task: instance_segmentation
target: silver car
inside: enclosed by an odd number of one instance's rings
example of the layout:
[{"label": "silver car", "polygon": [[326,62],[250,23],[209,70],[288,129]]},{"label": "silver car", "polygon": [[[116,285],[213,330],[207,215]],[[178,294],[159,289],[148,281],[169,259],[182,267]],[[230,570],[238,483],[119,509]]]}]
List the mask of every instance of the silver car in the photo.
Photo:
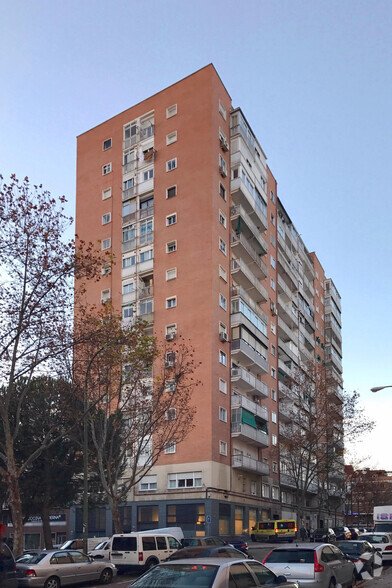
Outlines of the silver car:
[{"label": "silver car", "polygon": [[317,545],[310,543],[302,543],[273,549],[262,562],[276,574],[282,574],[289,580],[296,580],[301,588],[334,588],[339,585],[345,588],[351,588],[355,585],[356,577],[354,564],[334,545],[325,543]]},{"label": "silver car", "polygon": [[129,586],[129,588],[165,588],[195,586],[199,588],[228,588],[234,586],[246,588],[257,588],[265,585],[282,586],[282,588],[299,588],[298,583],[291,580],[287,581],[283,576],[277,576],[258,561],[246,559],[227,558],[201,558],[177,560],[159,564],[144,574]]},{"label": "silver car", "polygon": [[99,581],[103,584],[109,584],[117,573],[116,567],[109,562],[95,560],[82,552],[75,550],[32,550],[27,551],[16,559],[16,570],[19,587],[56,588],[63,586],[74,584],[78,585],[84,582],[91,581]]}]

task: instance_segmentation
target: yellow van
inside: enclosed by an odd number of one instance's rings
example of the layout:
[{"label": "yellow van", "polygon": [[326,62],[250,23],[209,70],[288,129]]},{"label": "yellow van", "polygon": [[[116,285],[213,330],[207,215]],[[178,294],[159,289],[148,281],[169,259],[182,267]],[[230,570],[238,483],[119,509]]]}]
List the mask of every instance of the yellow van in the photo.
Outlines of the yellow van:
[{"label": "yellow van", "polygon": [[291,542],[296,538],[297,528],[296,521],[291,519],[283,519],[279,520],[270,520],[258,522],[252,529],[251,538],[252,541],[264,541],[269,542],[281,540]]}]

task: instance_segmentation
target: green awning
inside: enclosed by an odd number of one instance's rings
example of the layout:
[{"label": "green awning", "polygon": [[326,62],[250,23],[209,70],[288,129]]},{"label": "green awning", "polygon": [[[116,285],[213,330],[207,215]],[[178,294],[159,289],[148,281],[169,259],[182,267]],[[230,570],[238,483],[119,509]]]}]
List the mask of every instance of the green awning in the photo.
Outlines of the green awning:
[{"label": "green awning", "polygon": [[243,408],[242,411],[242,423],[248,424],[254,428],[257,428],[256,423],[256,419],[254,414]]}]

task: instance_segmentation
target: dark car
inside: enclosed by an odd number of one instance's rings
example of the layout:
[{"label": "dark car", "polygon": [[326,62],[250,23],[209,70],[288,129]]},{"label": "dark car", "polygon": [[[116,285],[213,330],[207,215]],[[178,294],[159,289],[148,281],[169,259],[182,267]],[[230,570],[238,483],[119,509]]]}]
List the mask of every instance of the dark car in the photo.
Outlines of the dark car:
[{"label": "dark car", "polygon": [[349,529],[351,533],[351,538],[354,540],[358,539],[360,535],[360,532],[358,528],[350,527],[349,528]]},{"label": "dark car", "polygon": [[236,549],[239,550],[248,555],[248,547],[247,538],[241,535],[220,535],[220,538]]},{"label": "dark car", "polygon": [[344,526],[339,526],[341,527],[333,527],[333,530],[336,536],[336,541],[343,540],[348,540],[352,538],[351,533],[351,532],[348,527]]},{"label": "dark car", "polygon": [[200,546],[186,547],[177,551],[168,557],[165,561],[171,561],[181,559],[185,559],[205,557],[211,557],[234,558],[238,559],[242,558],[246,559],[247,555],[231,546],[227,545],[228,546],[215,546],[211,547],[205,546]]},{"label": "dark car", "polygon": [[382,558],[374,546],[367,541],[363,540],[347,540],[345,541],[338,541],[336,545],[346,556],[350,560],[354,563],[356,567],[357,579],[362,579],[364,580],[374,576],[374,570],[382,566]]},{"label": "dark car", "polygon": [[0,588],[17,588],[18,584],[16,572],[16,566],[14,557],[10,549],[3,541],[0,545]]},{"label": "dark car", "polygon": [[313,531],[312,536],[314,542],[329,543],[335,543],[336,541],[336,537],[335,533],[332,528],[318,528]]},{"label": "dark car", "polygon": [[222,546],[227,545],[227,542],[217,536],[211,536],[207,537],[188,537],[181,540],[183,547],[204,546],[209,546],[211,547],[216,546]]}]

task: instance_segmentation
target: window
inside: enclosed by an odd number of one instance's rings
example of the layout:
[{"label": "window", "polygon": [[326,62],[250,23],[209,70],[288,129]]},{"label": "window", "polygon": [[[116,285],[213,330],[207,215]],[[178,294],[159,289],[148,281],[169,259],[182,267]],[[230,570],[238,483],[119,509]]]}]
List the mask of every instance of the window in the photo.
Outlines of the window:
[{"label": "window", "polygon": [[166,198],[168,199],[177,195],[177,186],[173,186],[168,188],[167,187],[166,194]]},{"label": "window", "polygon": [[177,131],[174,131],[170,133],[166,136],[166,145],[169,145],[177,141]]},{"label": "window", "polygon": [[272,233],[270,236],[270,240],[273,247],[276,247],[276,240],[274,235]]},{"label": "window", "polygon": [[173,116],[177,114],[177,104],[174,104],[166,109],[166,117],[167,119],[172,117]]},{"label": "window", "polygon": [[132,178],[129,179],[124,181],[123,184],[123,190],[125,191],[133,187],[134,185],[134,179]]},{"label": "window", "polygon": [[271,354],[272,356],[276,356],[276,348],[275,346],[271,344]]},{"label": "window", "polygon": [[227,220],[226,222],[226,217],[220,209],[219,212],[219,222],[224,226],[222,227],[226,228]]},{"label": "window", "polygon": [[166,216],[166,226],[170,226],[171,225],[176,224],[177,220],[177,216],[176,213],[169,214],[171,215]]},{"label": "window", "polygon": [[143,181],[147,181],[153,178],[154,174],[154,170],[153,169],[149,169],[149,170],[143,172]]},{"label": "window", "polygon": [[226,119],[226,110],[223,105],[221,101],[219,99],[219,112],[223,118],[225,121]]},{"label": "window", "polygon": [[107,275],[111,273],[111,267],[110,263],[108,264],[103,264],[101,267],[101,274],[102,276]]},{"label": "window", "polygon": [[106,250],[110,248],[111,246],[111,238],[108,238],[103,240],[101,245],[102,249],[102,250]]},{"label": "window", "polygon": [[177,249],[177,241],[174,241],[166,243],[166,253],[171,253],[176,251]]},{"label": "window", "polygon": [[219,362],[225,366],[227,365],[227,358],[226,353],[222,352],[224,351],[219,350]]},{"label": "window", "polygon": [[227,175],[227,167],[226,162],[222,156],[223,155],[219,154],[219,168],[220,174],[224,177],[228,176]]},{"label": "window", "polygon": [[136,256],[134,255],[131,256],[123,258],[122,263],[122,268],[124,269],[135,265],[136,263]]},{"label": "window", "polygon": [[272,499],[279,500],[279,488],[275,486],[273,486],[272,489]]},{"label": "window", "polygon": [[273,473],[278,473],[278,463],[275,461],[273,461],[272,464],[272,469]]},{"label": "window", "polygon": [[278,400],[277,399],[277,397],[276,390],[272,389],[271,390],[271,399],[274,401]]},{"label": "window", "polygon": [[142,491],[148,491],[157,490],[157,476],[155,475],[147,475],[142,478],[139,483],[139,490]]},{"label": "window", "polygon": [[221,294],[219,294],[219,304],[225,311],[227,308],[227,302],[226,297]]},{"label": "window", "polygon": [[128,318],[132,318],[134,315],[134,311],[133,306],[127,306],[122,308],[122,315],[124,319]]},{"label": "window", "polygon": [[167,270],[166,271],[166,281],[168,281],[176,278],[177,276],[177,268],[171,268]]},{"label": "window", "polygon": [[225,255],[226,255],[226,245],[225,241],[221,238],[219,238],[219,248],[221,252]]},{"label": "window", "polygon": [[220,441],[219,444],[219,453],[222,455],[227,456],[227,443],[223,441]]},{"label": "window", "polygon": [[166,171],[168,172],[173,170],[177,168],[177,157],[166,162]]},{"label": "window", "polygon": [[173,407],[166,410],[165,415],[165,419],[169,421],[176,420],[176,408],[173,408]]},{"label": "window", "polygon": [[107,224],[111,222],[111,213],[107,213],[102,216],[102,225],[103,225]]},{"label": "window", "polygon": [[276,369],[272,367],[271,368],[271,376],[276,379]]},{"label": "window", "polygon": [[269,498],[270,496],[270,489],[269,485],[265,484],[262,484],[262,497]]},{"label": "window", "polygon": [[270,326],[271,332],[272,334],[276,334],[276,327],[275,323],[271,323]]},{"label": "window", "polygon": [[153,259],[153,249],[149,249],[140,253],[140,263],[146,262],[147,261]]},{"label": "window", "polygon": [[219,420],[224,421],[222,422],[227,422],[227,410],[225,408],[221,407],[219,407]]},{"label": "window", "polygon": [[272,202],[275,202],[275,196],[273,192],[274,191],[270,191],[270,198]]},{"label": "window", "polygon": [[109,188],[104,189],[102,192],[102,200],[104,200],[110,198],[112,194],[112,190],[110,186]]},{"label": "window", "polygon": [[271,254],[270,259],[270,263],[273,268],[276,268],[276,263],[274,258]]},{"label": "window", "polygon": [[164,451],[165,454],[174,454],[176,451],[176,443],[171,441],[170,441],[165,444]]},{"label": "window", "polygon": [[273,225],[275,225],[275,217],[273,213],[271,213],[270,216],[270,220]]},{"label": "window", "polygon": [[272,445],[276,446],[277,444],[277,436],[273,434],[272,437]]},{"label": "window", "polygon": [[177,326],[174,322],[174,324],[166,325],[166,335],[171,335],[175,336],[177,333]]},{"label": "window", "polygon": [[165,390],[168,391],[174,392],[176,389],[176,381],[174,380],[167,380],[165,383]]},{"label": "window", "polygon": [[112,171],[112,164],[110,163],[108,163],[102,166],[102,175],[106,175]]},{"label": "window", "polygon": [[272,423],[277,423],[277,415],[276,413],[272,411],[271,414],[271,419]]},{"label": "window", "polygon": [[111,295],[110,293],[110,289],[106,289],[101,291],[101,303],[105,303],[106,301],[110,300]]},{"label": "window", "polygon": [[221,197],[226,201],[226,190],[224,186],[220,183],[219,186],[219,192]]},{"label": "window", "polygon": [[168,474],[168,489],[176,488],[197,487],[202,487],[202,472],[190,472],[188,473],[176,473]]},{"label": "window", "polygon": [[103,149],[104,151],[107,150],[112,147],[112,139],[110,138],[103,141]]},{"label": "window", "polygon": [[227,383],[224,379],[220,378],[219,379],[219,391],[225,394],[227,394]]},{"label": "window", "polygon": [[128,294],[134,292],[135,288],[134,287],[134,283],[132,282],[128,283],[123,284],[122,291],[123,294]]},{"label": "window", "polygon": [[174,297],[168,298],[166,300],[166,309],[169,309],[173,308],[177,306],[177,298],[175,295]]},{"label": "window", "polygon": [[220,264],[219,266],[219,274],[220,278],[222,278],[226,283],[227,281],[227,272]]},{"label": "window", "polygon": [[276,284],[274,279],[272,278],[271,277],[270,282],[271,287],[274,291],[276,288]]}]

